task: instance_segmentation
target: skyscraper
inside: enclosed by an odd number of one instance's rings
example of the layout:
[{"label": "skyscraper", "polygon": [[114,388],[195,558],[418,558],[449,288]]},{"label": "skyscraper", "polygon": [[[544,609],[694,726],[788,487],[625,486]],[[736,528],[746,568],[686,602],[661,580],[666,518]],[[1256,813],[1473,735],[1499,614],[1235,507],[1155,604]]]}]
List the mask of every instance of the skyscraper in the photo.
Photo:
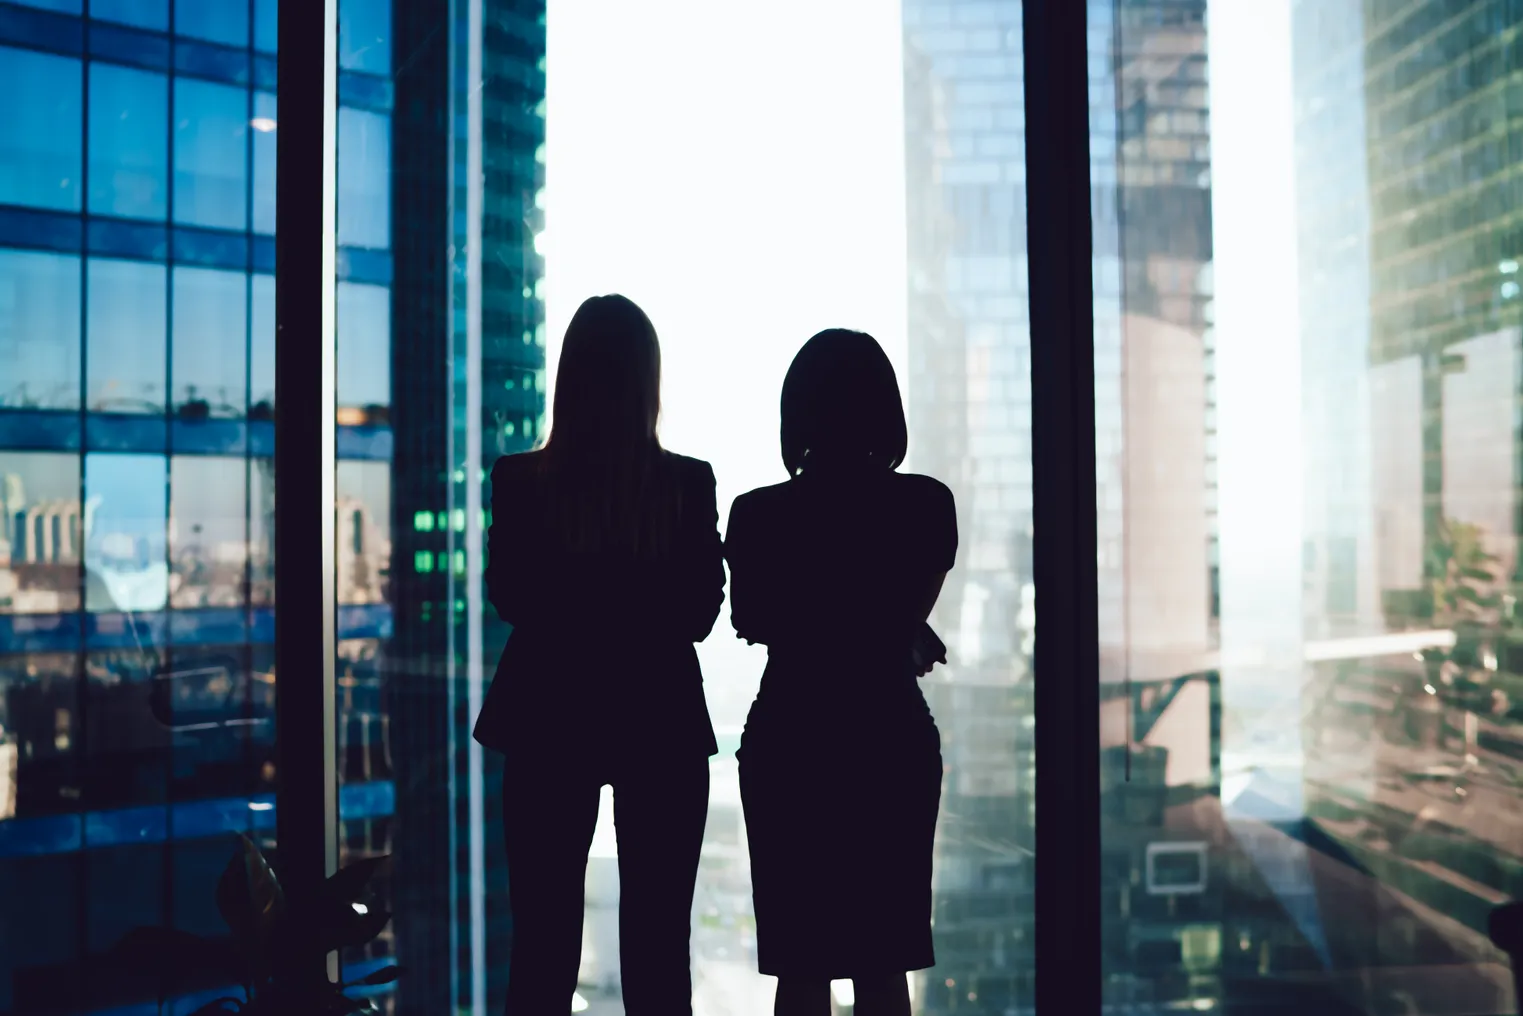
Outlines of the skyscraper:
[{"label": "skyscraper", "polygon": [[[165,924],[202,934],[223,934],[211,891],[240,831],[274,852],[273,475],[276,0],[208,5],[147,1],[35,0],[0,6],[0,103],[16,126],[0,172],[0,622],[0,899],[53,915],[17,938],[0,929],[0,1012],[91,1011],[153,1000],[161,986],[114,963],[110,949],[130,927]],[[398,1011],[435,1012],[500,999],[503,964],[484,947],[507,939],[504,915],[482,909],[505,894],[488,803],[495,797],[469,744],[468,691],[502,637],[470,578],[480,574],[485,513],[465,511],[493,458],[536,439],[543,398],[535,197],[542,182],[544,4],[454,5],[366,0],[339,3],[337,391],[339,801],[343,858],[391,851],[393,925],[377,943],[343,957],[352,974],[398,958],[418,970],[383,1000]],[[224,988],[193,978],[175,991]],[[468,163],[483,167],[474,197]]]}]

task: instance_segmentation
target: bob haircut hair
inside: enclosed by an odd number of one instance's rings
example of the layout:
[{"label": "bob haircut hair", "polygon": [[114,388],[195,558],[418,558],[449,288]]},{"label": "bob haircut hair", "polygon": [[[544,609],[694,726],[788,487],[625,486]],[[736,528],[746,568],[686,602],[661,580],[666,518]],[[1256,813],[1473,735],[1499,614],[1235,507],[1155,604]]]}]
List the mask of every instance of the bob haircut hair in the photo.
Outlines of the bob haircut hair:
[{"label": "bob haircut hair", "polygon": [[907,425],[894,368],[877,340],[864,332],[828,328],[809,339],[794,358],[783,383],[781,401],[781,455],[791,477],[800,474],[808,464],[828,463],[827,469],[852,468],[892,471],[902,463],[907,452]]}]

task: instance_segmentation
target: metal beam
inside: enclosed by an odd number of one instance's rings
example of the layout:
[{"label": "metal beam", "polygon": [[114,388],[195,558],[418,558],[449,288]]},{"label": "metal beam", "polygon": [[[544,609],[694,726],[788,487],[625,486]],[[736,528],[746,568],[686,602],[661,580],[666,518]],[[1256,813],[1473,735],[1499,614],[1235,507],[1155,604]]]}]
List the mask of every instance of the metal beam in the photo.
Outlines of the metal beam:
[{"label": "metal beam", "polygon": [[1099,667],[1097,607],[1095,406],[1087,30],[1086,4],[1077,0],[1026,0],[1023,11],[1024,83],[1031,367],[1035,586],[1041,607],[1035,651],[1036,856],[1035,914],[1036,1010],[1042,1013],[1098,1014],[1101,1010]]},{"label": "metal beam", "polygon": [[[335,749],[335,336],[337,45],[337,0],[280,0],[277,121],[275,503],[277,823],[277,872],[293,898],[312,893],[336,867],[338,814]],[[336,957],[329,957],[326,969],[314,968],[310,976],[336,977]]]}]

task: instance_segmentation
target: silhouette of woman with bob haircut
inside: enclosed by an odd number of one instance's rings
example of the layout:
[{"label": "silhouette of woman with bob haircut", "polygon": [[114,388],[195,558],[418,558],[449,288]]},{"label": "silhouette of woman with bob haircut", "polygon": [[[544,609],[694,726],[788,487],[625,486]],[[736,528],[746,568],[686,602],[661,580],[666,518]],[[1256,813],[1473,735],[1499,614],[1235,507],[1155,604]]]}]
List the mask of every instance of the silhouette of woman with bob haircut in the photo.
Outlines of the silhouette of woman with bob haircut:
[{"label": "silhouette of woman with bob haircut", "polygon": [[957,530],[953,496],[934,478],[896,472],[907,451],[906,422],[892,365],[874,338],[859,332],[833,329],[816,334],[798,353],[785,378],[781,399],[781,448],[789,480],[741,495],[732,506],[725,540],[731,576],[731,617],[738,637],[768,646],[768,660],[739,750],[741,790],[750,848],[760,970],[778,977],[775,1011],[780,1016],[827,1016],[830,980],[853,980],[856,1016],[908,1016],[907,971],[932,967],[931,908],[932,853],[943,771],[939,735],[916,679],[939,660],[939,643],[924,625],[956,556]]},{"label": "silhouette of woman with bob haircut", "polygon": [[708,636],[723,601],[725,576],[717,524],[714,475],[709,463],[668,452],[659,444],[660,356],[656,332],[643,310],[622,295],[587,299],[569,323],[560,357],[550,436],[537,451],[503,457],[493,467],[487,581],[490,601],[513,628],[475,728],[476,740],[503,754],[503,816],[513,925],[507,1006],[509,1016],[566,1016],[576,988],[582,939],[585,870],[604,783],[613,787],[621,890],[620,929],[623,1000],[629,1015],[691,1013],[690,913],[707,810],[710,756],[717,752],[694,644]]}]

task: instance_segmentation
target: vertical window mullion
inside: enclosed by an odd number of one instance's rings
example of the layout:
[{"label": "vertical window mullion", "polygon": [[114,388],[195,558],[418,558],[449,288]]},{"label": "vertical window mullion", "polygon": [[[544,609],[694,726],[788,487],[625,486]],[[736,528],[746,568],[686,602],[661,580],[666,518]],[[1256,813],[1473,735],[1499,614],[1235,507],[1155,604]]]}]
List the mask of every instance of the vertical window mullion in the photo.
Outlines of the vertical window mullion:
[{"label": "vertical window mullion", "polygon": [[1075,0],[1026,0],[1023,9],[1032,424],[1035,587],[1042,601],[1035,649],[1036,859],[1035,913],[1036,1009],[1042,1013],[1099,1014],[1102,1004],[1100,936],[1100,871],[1099,664],[1097,608],[1095,404],[1086,4]]},{"label": "vertical window mullion", "polygon": [[[337,860],[337,790],[335,748],[335,330],[335,161],[337,98],[337,0],[281,0],[278,13],[278,56],[276,210],[275,600],[278,776],[277,832],[281,877],[293,899],[307,897],[335,867]],[[308,977],[335,976],[333,956],[324,971],[310,970]]]}]

